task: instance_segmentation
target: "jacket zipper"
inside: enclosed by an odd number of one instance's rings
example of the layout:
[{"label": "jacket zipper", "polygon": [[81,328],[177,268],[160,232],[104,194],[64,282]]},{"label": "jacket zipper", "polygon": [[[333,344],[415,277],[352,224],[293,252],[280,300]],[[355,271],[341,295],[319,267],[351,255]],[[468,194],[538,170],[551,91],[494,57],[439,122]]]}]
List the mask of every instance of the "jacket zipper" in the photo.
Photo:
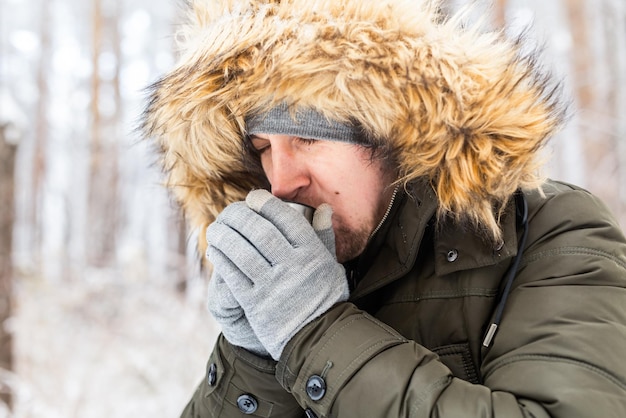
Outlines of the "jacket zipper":
[{"label": "jacket zipper", "polygon": [[399,187],[397,184],[394,190],[389,204],[385,213],[383,217],[377,226],[370,235],[368,239],[368,243],[380,229],[388,217],[390,213],[394,203]]},{"label": "jacket zipper", "polygon": [[[394,190],[388,206],[386,211],[381,220],[377,226],[368,237],[368,244],[374,236],[380,229],[387,219],[390,213],[396,198],[397,193],[399,189],[399,185],[397,185]],[[356,288],[357,282],[357,278],[360,274],[357,270],[357,265],[353,265],[347,268],[346,274],[349,286],[351,292]]]}]

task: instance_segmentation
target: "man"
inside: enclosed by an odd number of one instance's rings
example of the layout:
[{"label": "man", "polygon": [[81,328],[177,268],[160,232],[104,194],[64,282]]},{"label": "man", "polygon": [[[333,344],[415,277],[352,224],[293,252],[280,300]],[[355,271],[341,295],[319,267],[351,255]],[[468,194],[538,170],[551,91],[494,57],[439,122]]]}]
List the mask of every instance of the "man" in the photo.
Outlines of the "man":
[{"label": "man", "polygon": [[[602,202],[578,187],[539,178],[539,150],[559,126],[564,112],[558,92],[536,68],[534,59],[521,56],[519,44],[438,16],[436,2],[397,1],[192,1],[193,19],[183,32],[181,64],[154,86],[143,124],[148,134],[158,139],[168,183],[193,225],[206,231],[207,242],[200,243],[212,267],[208,307],[223,329],[207,365],[206,376],[182,415],[186,417],[228,417],[246,415],[269,417],[626,417],[626,238]],[[316,207],[311,224],[284,200]]]}]

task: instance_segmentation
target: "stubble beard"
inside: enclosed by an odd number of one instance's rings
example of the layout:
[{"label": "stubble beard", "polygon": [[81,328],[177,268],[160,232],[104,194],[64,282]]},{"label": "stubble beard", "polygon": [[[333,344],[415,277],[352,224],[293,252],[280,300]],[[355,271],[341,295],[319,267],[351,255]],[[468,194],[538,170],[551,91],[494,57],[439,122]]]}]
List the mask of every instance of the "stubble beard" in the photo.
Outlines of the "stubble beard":
[{"label": "stubble beard", "polygon": [[362,228],[358,230],[353,230],[341,224],[335,231],[336,243],[336,253],[338,262],[343,263],[355,259],[364,251],[369,239],[370,231],[366,228]]}]

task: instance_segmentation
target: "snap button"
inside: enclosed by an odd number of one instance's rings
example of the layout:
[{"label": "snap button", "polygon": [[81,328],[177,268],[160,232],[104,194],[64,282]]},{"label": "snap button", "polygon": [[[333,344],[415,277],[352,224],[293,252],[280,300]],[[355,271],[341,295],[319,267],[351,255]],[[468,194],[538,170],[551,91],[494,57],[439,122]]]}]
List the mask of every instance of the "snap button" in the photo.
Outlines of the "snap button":
[{"label": "snap button", "polygon": [[457,260],[458,256],[458,251],[455,249],[451,249],[453,250],[449,250],[446,256],[448,261],[451,262],[453,262]]},{"label": "snap button", "polygon": [[217,367],[215,363],[212,363],[209,367],[207,371],[207,382],[209,386],[213,386],[216,384],[217,378]]},{"label": "snap button", "polygon": [[310,408],[305,410],[305,414],[306,418],[318,418],[318,417]]},{"label": "snap button", "polygon": [[314,375],[309,378],[307,382],[306,391],[311,400],[316,401],[322,399],[325,394],[326,389],[326,385],[324,379],[316,375]]},{"label": "snap button", "polygon": [[255,398],[248,394],[244,394],[239,396],[237,400],[237,404],[240,411],[245,414],[251,414],[255,412],[258,408],[258,404]]}]

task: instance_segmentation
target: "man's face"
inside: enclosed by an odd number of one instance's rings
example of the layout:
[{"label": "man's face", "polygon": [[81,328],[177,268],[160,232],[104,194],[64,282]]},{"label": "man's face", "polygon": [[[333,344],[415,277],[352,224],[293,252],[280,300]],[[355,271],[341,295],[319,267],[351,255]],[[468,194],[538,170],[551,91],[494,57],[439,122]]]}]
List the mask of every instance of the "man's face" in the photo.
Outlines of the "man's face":
[{"label": "man's face", "polygon": [[393,191],[390,185],[395,178],[391,170],[385,169],[383,163],[379,160],[371,158],[371,151],[358,145],[325,140],[313,140],[285,135],[259,134],[250,137],[252,145],[259,153],[263,169],[271,185],[271,191],[278,198],[316,207],[323,203],[329,203],[333,209],[333,226],[335,234],[337,258],[339,262],[346,262],[358,256],[364,249],[370,235],[383,217],[391,198]]}]

